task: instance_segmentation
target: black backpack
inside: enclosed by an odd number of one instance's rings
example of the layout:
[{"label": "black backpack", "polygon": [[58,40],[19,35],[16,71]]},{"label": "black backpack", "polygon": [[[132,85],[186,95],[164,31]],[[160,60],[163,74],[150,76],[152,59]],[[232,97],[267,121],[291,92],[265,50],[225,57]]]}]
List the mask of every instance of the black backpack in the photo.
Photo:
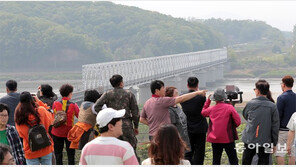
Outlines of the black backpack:
[{"label": "black backpack", "polygon": [[30,150],[33,152],[33,151],[37,151],[51,145],[51,142],[49,136],[47,134],[45,127],[41,124],[37,124],[33,126],[32,126],[28,124],[29,128],[28,137]]}]

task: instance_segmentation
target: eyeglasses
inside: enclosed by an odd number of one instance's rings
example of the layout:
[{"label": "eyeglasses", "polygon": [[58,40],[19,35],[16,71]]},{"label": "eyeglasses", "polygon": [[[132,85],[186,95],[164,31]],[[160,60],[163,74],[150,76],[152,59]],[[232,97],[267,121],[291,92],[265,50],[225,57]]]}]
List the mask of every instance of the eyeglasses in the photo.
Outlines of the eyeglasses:
[{"label": "eyeglasses", "polygon": [[0,117],[8,117],[8,115],[1,115],[0,113]]}]

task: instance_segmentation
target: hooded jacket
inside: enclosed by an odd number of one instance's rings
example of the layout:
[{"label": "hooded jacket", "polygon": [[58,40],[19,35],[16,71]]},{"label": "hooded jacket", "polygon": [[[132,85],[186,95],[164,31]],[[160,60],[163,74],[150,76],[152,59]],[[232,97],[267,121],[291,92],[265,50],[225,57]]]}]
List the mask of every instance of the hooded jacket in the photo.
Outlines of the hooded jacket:
[{"label": "hooded jacket", "polygon": [[253,144],[258,143],[262,148],[264,143],[273,143],[274,147],[276,145],[278,141],[279,127],[279,117],[276,105],[270,101],[270,100],[263,96],[258,96],[260,97],[255,98],[248,102],[246,106],[243,111],[243,116],[246,120],[247,122],[245,130],[243,132],[242,137],[242,141],[247,144]]}]

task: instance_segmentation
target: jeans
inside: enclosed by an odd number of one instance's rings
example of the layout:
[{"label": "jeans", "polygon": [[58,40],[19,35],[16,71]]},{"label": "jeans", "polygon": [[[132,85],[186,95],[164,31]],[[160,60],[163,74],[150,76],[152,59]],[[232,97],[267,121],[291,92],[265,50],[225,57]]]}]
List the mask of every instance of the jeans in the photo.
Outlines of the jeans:
[{"label": "jeans", "polygon": [[232,165],[238,165],[238,160],[234,142],[230,143],[212,143],[213,155],[213,165],[220,165],[221,161],[221,158],[222,154],[224,148],[225,150],[227,155],[230,163]]},{"label": "jeans", "polygon": [[68,159],[68,165],[75,165],[75,149],[71,149],[69,148],[71,143],[66,137],[58,137],[53,135],[54,147],[54,151],[56,159],[56,165],[63,165],[63,153],[64,143],[66,143],[66,148]]},{"label": "jeans", "polygon": [[45,155],[45,156],[33,159],[26,159],[27,166],[28,165],[52,165],[52,153],[51,153],[47,155]]},{"label": "jeans", "polygon": [[205,156],[205,151],[206,137],[206,133],[188,133],[189,139],[190,139],[191,151],[187,153],[185,153],[185,159],[189,160],[192,166],[193,165],[203,165]]}]

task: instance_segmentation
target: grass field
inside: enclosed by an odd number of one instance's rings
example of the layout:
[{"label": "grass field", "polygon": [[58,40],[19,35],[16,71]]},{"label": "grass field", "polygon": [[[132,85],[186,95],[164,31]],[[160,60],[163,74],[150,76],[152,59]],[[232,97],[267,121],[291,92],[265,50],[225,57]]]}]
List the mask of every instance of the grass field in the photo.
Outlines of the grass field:
[{"label": "grass field", "polygon": [[[149,145],[148,140],[149,142],[148,135],[148,126],[145,125],[140,123],[139,130],[140,134],[136,137],[138,138],[138,142],[137,155],[140,157],[141,161],[142,161],[147,158],[148,158],[148,149]],[[206,149],[204,165],[211,165],[212,163],[212,150],[211,143],[207,142],[206,145]],[[237,129],[237,131],[239,136],[239,140],[236,141],[236,144],[243,142],[241,141],[242,133],[245,128],[246,124],[245,123],[244,118],[241,117],[242,123]],[[222,155],[221,161],[221,165],[228,165],[228,158],[225,152],[225,150]],[[76,150],[76,154],[75,157],[76,164],[79,164],[79,161],[81,152],[80,150]],[[238,154],[239,164],[242,164],[242,152],[238,151]],[[64,160],[64,165],[67,164],[67,155],[65,149],[64,150],[64,154],[63,162]],[[241,105],[238,107],[236,107],[236,109],[240,115],[241,115],[242,111],[243,107]],[[273,158],[273,164],[276,164],[274,155]]]}]

